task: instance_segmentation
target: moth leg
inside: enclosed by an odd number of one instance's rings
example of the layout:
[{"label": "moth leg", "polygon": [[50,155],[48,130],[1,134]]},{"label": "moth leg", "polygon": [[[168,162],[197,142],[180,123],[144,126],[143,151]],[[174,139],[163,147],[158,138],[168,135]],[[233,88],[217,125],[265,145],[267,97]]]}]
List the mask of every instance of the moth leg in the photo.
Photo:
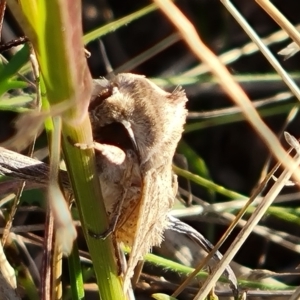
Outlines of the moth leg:
[{"label": "moth leg", "polygon": [[117,211],[113,216],[113,217],[110,221],[110,223],[108,229],[103,232],[104,233],[98,234],[91,231],[88,231],[89,235],[96,239],[105,239],[109,236],[114,232],[115,232],[122,209],[127,192],[125,191],[123,195],[122,200],[118,203],[117,207]]},{"label": "moth leg", "polygon": [[118,276],[121,276],[126,265],[126,261],[125,256],[121,249],[119,244],[115,238],[112,239],[115,251],[115,256],[117,263],[118,272]]}]

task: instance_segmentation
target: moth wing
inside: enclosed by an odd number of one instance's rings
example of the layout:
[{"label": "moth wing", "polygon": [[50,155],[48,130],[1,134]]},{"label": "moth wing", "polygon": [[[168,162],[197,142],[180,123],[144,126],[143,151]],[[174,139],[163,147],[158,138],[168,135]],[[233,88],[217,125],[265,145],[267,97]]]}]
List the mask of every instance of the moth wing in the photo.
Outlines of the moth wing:
[{"label": "moth wing", "polygon": [[[146,172],[143,178],[141,201],[139,209],[137,225],[133,244],[129,258],[127,269],[124,276],[124,290],[127,291],[129,284],[135,268],[139,260],[141,260],[146,253],[150,250],[152,246],[160,245],[163,233],[168,224],[166,215],[173,203],[174,197],[173,189],[168,181],[162,174],[167,174],[156,169],[151,169]],[[171,170],[170,166],[169,170]]]}]

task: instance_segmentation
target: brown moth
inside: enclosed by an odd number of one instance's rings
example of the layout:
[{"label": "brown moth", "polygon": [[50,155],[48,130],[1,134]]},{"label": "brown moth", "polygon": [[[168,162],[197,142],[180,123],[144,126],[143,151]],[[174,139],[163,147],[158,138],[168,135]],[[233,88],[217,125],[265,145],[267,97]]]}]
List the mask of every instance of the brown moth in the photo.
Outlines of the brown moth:
[{"label": "brown moth", "polygon": [[132,248],[124,278],[124,287],[126,291],[137,262],[154,246],[160,245],[164,231],[168,226],[168,220],[167,215],[173,204],[177,190],[177,179],[172,171],[172,159],[182,133],[187,113],[185,106],[187,99],[183,90],[177,89],[171,93],[166,92],[147,79],[143,75],[127,74],[120,74],[109,80],[103,79],[95,81],[94,91],[89,110],[96,150],[96,158],[105,206],[110,219],[113,234],[117,242],[122,243]]}]

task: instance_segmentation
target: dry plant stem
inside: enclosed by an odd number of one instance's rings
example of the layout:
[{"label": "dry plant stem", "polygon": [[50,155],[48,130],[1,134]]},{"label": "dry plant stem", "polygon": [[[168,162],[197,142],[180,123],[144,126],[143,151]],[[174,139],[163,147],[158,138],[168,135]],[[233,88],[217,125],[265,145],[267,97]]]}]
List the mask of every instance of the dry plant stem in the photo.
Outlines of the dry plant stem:
[{"label": "dry plant stem", "polygon": [[[166,15],[180,32],[183,38],[193,52],[197,57],[208,65],[211,71],[217,78],[220,82],[221,86],[237,105],[240,106],[245,117],[261,137],[275,157],[286,167],[292,170],[294,165],[294,161],[290,156],[286,157],[286,152],[280,144],[277,138],[261,119],[251,102],[245,93],[241,88],[234,80],[229,72],[226,68],[210,50],[203,43],[200,39],[194,27],[190,22],[174,4],[169,0],[153,0]],[[296,170],[294,174],[295,180],[300,182],[300,171]]]},{"label": "dry plant stem", "polygon": [[[6,0],[0,0],[0,32],[2,32],[3,23],[5,10],[6,10]],[[0,40],[1,42],[1,37]]]},{"label": "dry plant stem", "polygon": [[[19,184],[16,194],[14,198],[13,203],[9,217],[9,218],[5,226],[2,238],[2,245],[4,246],[6,242],[8,236],[13,223],[14,217],[15,215],[20,202],[20,199],[25,188],[26,183],[25,181],[21,181]],[[34,149],[36,137],[36,134],[34,138],[34,139],[30,146],[28,153],[29,156],[32,157]]]},{"label": "dry plant stem", "polygon": [[226,239],[239,222],[247,210],[248,208],[262,191],[269,180],[280,165],[278,162],[276,165],[271,171],[261,184],[259,185],[245,205],[239,212],[234,219],[226,231],[218,242],[205,258],[185,280],[180,286],[171,296],[176,297],[184,290],[197,274],[210,260],[215,254],[222,245]]},{"label": "dry plant stem", "polygon": [[47,261],[51,262],[50,270],[51,270],[49,279],[50,287],[50,294],[46,296],[52,299],[61,299],[62,295],[61,273],[62,255],[62,248],[64,244],[63,241],[67,239],[71,240],[67,243],[71,245],[76,235],[76,230],[72,222],[72,218],[70,213],[68,207],[58,183],[59,173],[59,168],[61,148],[61,133],[62,121],[60,116],[52,117],[53,129],[51,132],[50,153],[49,183],[47,192],[49,207],[49,217],[51,222],[54,222],[55,228],[55,232],[51,232],[52,239],[47,241],[52,251],[45,255],[50,256]]},{"label": "dry plant stem", "polygon": [[298,300],[300,297],[300,287],[298,287],[293,294],[288,300]]},{"label": "dry plant stem", "polygon": [[[283,125],[278,134],[278,139],[282,139],[281,138],[284,133],[284,132],[288,126],[294,119],[298,114],[299,110],[299,106],[295,106],[289,113]],[[269,154],[267,158],[263,168],[262,167],[261,175],[258,181],[258,183],[261,182],[266,175],[270,166],[271,160],[272,158],[270,154]]]},{"label": "dry plant stem", "polygon": [[17,282],[15,272],[13,268],[9,263],[7,259],[3,250],[2,244],[0,242],[0,294],[0,298],[2,299],[19,300],[21,299],[17,293],[16,292],[17,286]]},{"label": "dry plant stem", "polygon": [[42,264],[41,281],[44,284],[41,284],[40,289],[40,298],[43,300],[50,300],[51,298],[51,273],[52,269],[51,265],[51,260],[54,248],[53,245],[54,222],[53,216],[51,212],[49,203],[48,202],[47,207],[46,224],[43,244],[44,247]]},{"label": "dry plant stem", "polygon": [[216,266],[206,280],[196,296],[195,299],[204,300],[218,279],[222,274],[227,266],[232,260],[244,242],[251,233],[253,229],[264,215],[268,208],[293,174],[293,172],[298,166],[300,162],[300,156],[298,152],[295,156],[294,170],[286,169],[283,171],[281,175],[275,183],[251,216],[234,241],[224,255],[220,262]]},{"label": "dry plant stem", "polygon": [[288,74],[282,67],[274,56],[271,52],[264,44],[260,38],[243,17],[230,1],[226,0],[220,0],[226,8],[232,15],[243,29],[256,45],[276,71],[281,77],[286,84],[297,98],[300,102],[300,91],[298,87]]},{"label": "dry plant stem", "polygon": [[58,242],[57,233],[56,231],[53,241],[54,249],[52,257],[52,263],[51,270],[52,268],[51,276],[52,282],[51,281],[52,290],[51,288],[52,294],[51,299],[62,299],[63,294],[62,277],[62,263],[63,253],[61,250],[60,244]]},{"label": "dry plant stem", "polygon": [[[232,107],[224,108],[211,110],[209,111],[199,112],[189,111],[189,113],[187,119],[190,120],[196,120],[202,118],[211,118],[233,114],[240,113],[241,111],[242,110],[238,107],[234,106]],[[281,92],[283,93],[278,93],[273,96],[261,99],[258,99],[253,102],[254,107],[257,108],[263,107],[265,105],[269,104],[273,104],[280,101],[288,100],[294,97],[293,93],[287,92]]]},{"label": "dry plant stem", "polygon": [[53,122],[53,129],[51,133],[50,153],[49,186],[48,184],[47,195],[48,201],[50,204],[50,208],[54,218],[55,222],[55,228],[56,232],[55,237],[56,240],[55,245],[60,245],[61,249],[60,250],[65,254],[70,254],[72,248],[73,242],[77,235],[77,233],[72,221],[72,217],[67,203],[58,183],[59,175],[59,168],[61,148],[61,128],[62,124],[61,117],[57,116],[52,118]]},{"label": "dry plant stem", "polygon": [[[236,61],[241,57],[256,53],[258,50],[256,45],[252,41],[245,44],[240,47],[232,49],[218,56],[221,62],[225,65],[227,65]],[[267,46],[274,44],[279,43],[285,40],[289,37],[284,30],[279,30],[265,37],[261,38],[262,42]],[[209,71],[205,64],[199,64],[198,66],[194,67],[187,71],[182,73],[182,76],[189,76],[191,77],[203,74]],[[294,27],[298,30],[300,30],[299,24]]]},{"label": "dry plant stem", "polygon": [[282,29],[284,29],[298,46],[300,49],[300,35],[295,26],[291,24],[281,12],[268,0],[256,0],[256,1],[273,19]]},{"label": "dry plant stem", "polygon": [[7,239],[8,236],[10,232],[14,218],[15,215],[19,204],[20,203],[20,199],[24,190],[25,186],[25,181],[21,181],[18,185],[17,191],[13,200],[13,202],[9,216],[9,219],[8,219],[4,229],[3,235],[1,241],[3,246],[5,246]]}]

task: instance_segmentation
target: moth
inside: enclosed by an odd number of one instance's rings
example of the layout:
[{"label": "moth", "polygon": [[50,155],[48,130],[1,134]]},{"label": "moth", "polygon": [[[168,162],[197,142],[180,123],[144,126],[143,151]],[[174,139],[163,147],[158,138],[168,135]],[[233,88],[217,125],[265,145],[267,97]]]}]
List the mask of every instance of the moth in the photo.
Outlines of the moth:
[{"label": "moth", "polygon": [[94,140],[94,146],[96,150],[96,159],[102,191],[107,213],[111,223],[111,230],[117,242],[122,243],[131,248],[127,269],[124,276],[124,285],[126,289],[138,261],[149,251],[152,246],[158,246],[162,242],[164,230],[168,227],[168,220],[167,215],[173,204],[177,191],[177,179],[172,170],[172,160],[178,143],[181,137],[187,113],[185,106],[187,99],[184,91],[178,88],[173,93],[168,93],[143,76],[132,74],[119,74],[110,80],[102,79],[95,81],[94,91],[89,108]]}]

